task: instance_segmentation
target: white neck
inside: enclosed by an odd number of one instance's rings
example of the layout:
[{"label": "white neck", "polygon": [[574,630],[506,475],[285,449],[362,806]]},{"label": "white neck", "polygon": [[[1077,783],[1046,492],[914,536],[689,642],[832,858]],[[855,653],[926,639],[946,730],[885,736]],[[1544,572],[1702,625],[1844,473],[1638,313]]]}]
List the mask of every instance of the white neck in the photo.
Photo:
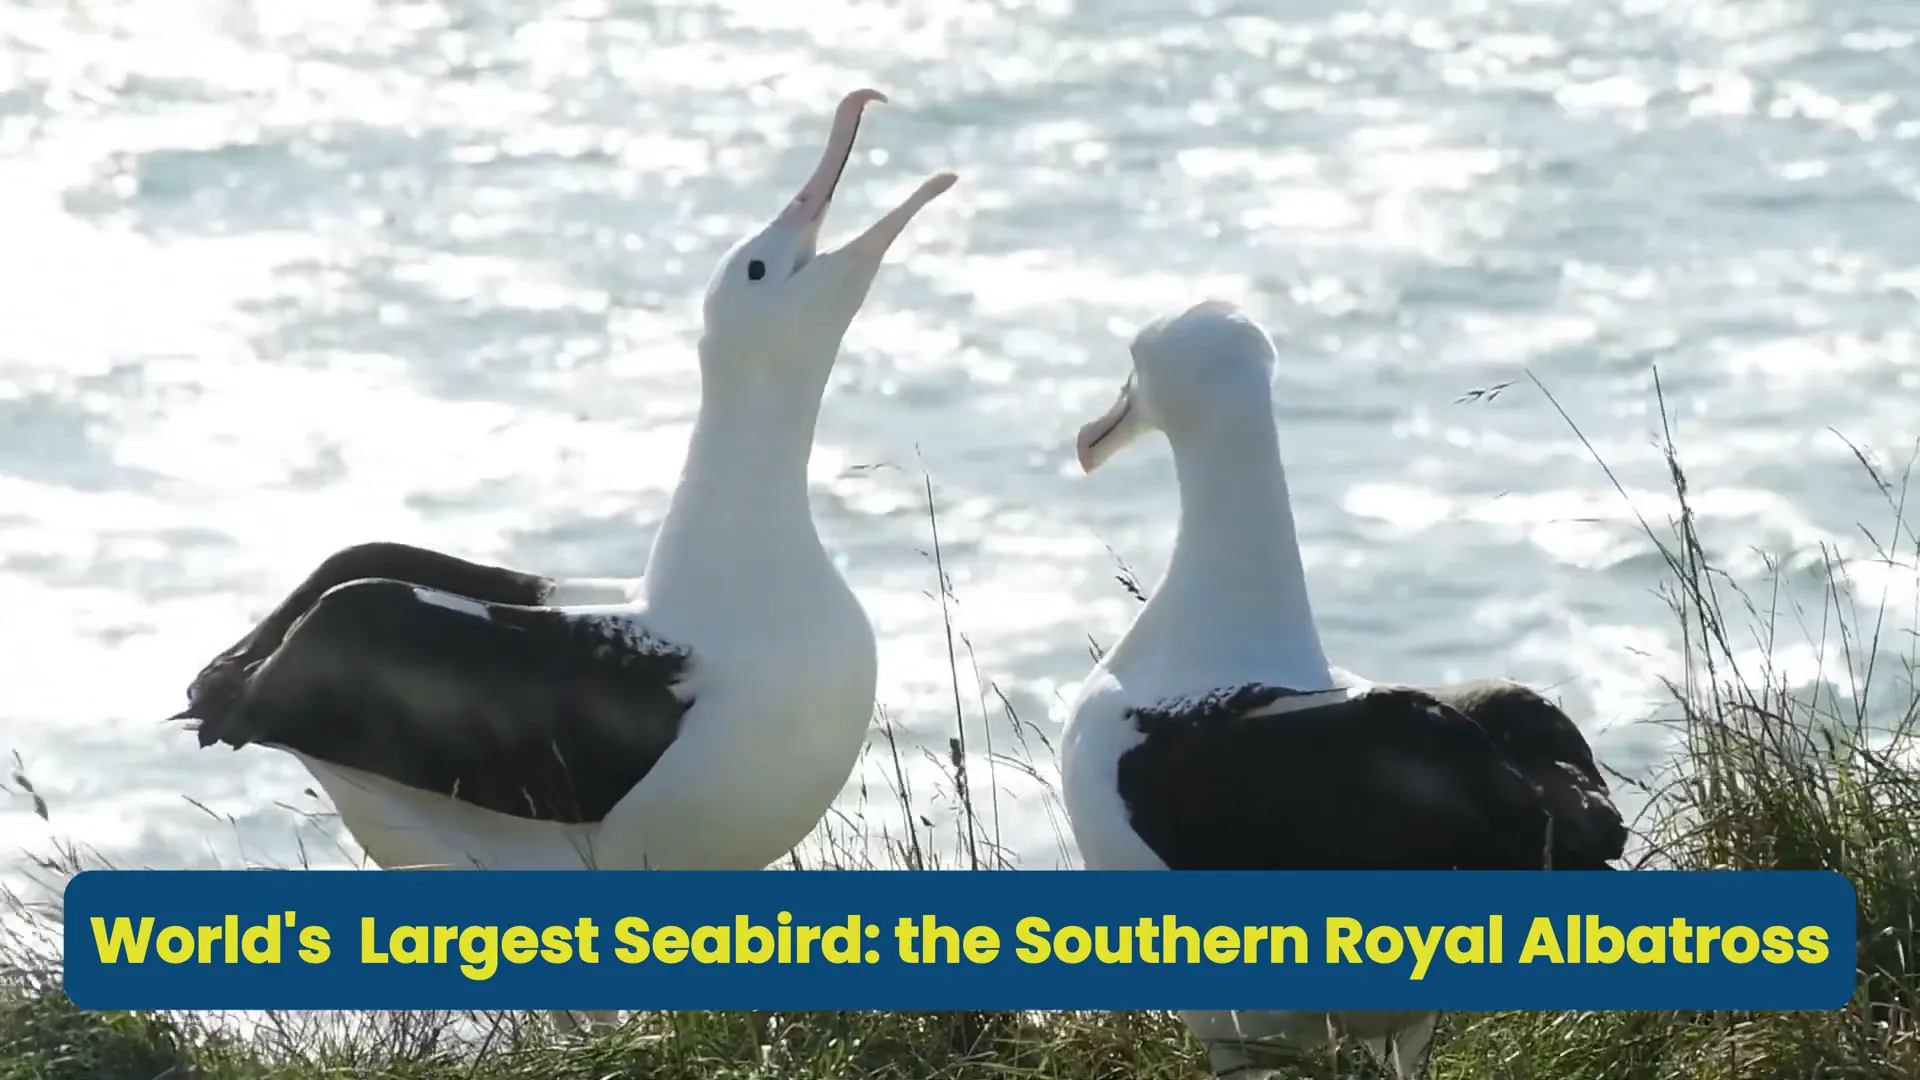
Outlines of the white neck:
[{"label": "white neck", "polygon": [[1273,416],[1264,405],[1257,416],[1234,417],[1172,440],[1181,504],[1177,537],[1166,575],[1107,664],[1115,672],[1149,663],[1165,676],[1147,676],[1148,680],[1207,686],[1259,679],[1299,690],[1333,689],[1334,684],[1312,613]]},{"label": "white neck", "polygon": [[760,366],[730,358],[720,364],[710,361],[702,344],[702,398],[683,468],[650,554],[645,589],[653,607],[681,604],[719,610],[754,603],[776,576],[787,586],[826,574],[834,583],[841,580],[820,542],[808,499],[808,467],[825,379],[814,379],[810,368],[772,366],[787,362],[782,357]]}]

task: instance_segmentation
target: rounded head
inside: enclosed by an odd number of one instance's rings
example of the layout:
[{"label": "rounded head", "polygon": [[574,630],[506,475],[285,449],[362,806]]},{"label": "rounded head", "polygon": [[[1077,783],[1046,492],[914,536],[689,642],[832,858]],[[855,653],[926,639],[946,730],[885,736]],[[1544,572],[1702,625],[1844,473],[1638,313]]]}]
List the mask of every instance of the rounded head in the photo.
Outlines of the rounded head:
[{"label": "rounded head", "polygon": [[1212,299],[1146,325],[1131,342],[1132,370],[1111,407],[1100,417],[1082,426],[1076,440],[1076,454],[1083,471],[1089,473],[1146,432],[1158,429],[1171,437],[1215,423],[1252,402],[1269,411],[1277,353],[1267,332],[1233,304]]},{"label": "rounded head", "polygon": [[880,92],[864,88],[847,95],[837,107],[825,149],[815,170],[791,202],[766,227],[736,243],[723,258],[708,284],[703,303],[702,353],[778,362],[808,355],[830,365],[889,248],[915,214],[956,181],[952,172],[929,177],[902,203],[841,248],[817,252],[820,227],[853,151],[865,106],[887,100]]}]

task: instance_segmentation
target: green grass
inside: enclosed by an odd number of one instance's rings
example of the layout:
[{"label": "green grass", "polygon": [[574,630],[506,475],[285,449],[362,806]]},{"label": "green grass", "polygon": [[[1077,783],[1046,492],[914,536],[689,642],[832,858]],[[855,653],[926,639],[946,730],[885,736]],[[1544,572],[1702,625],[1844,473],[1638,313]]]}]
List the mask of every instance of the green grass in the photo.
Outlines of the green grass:
[{"label": "green grass", "polygon": [[[1780,567],[1765,596],[1741,588],[1715,566],[1697,526],[1684,472],[1667,439],[1667,458],[1678,516],[1646,530],[1667,560],[1667,596],[1684,639],[1686,666],[1660,722],[1672,729],[1673,757],[1649,779],[1628,780],[1648,807],[1636,823],[1638,865],[1691,868],[1833,868],[1849,876],[1859,892],[1858,991],[1847,1009],[1820,1013],[1517,1013],[1449,1016],[1429,1074],[1435,1080],[1887,1080],[1920,1077],[1920,771],[1920,710],[1911,671],[1912,638],[1882,631],[1880,611],[1860,609],[1830,552],[1814,566],[1826,588],[1804,604],[1783,584],[1809,567]],[[619,1031],[582,1044],[552,1041],[543,1023],[522,1014],[270,1014],[246,1036],[208,1016],[79,1012],[60,994],[58,954],[24,937],[0,946],[0,1080],[316,1080],[345,1077],[439,1080],[607,1080],[611,1078],[850,1080],[1031,1077],[1037,1080],[1195,1080],[1206,1075],[1202,1057],[1173,1019],[1162,1013],[981,1013],[641,1014]],[[877,862],[909,868],[1004,866],[999,820],[1007,800],[1043,797],[1047,745],[1016,719],[1017,746],[992,746],[986,715],[1011,710],[972,669],[970,646],[948,618],[954,729],[934,790],[915,790],[890,723],[880,751],[889,757],[890,789],[829,820],[791,864],[861,868]],[[1810,645],[1846,669],[1845,686],[1791,692],[1763,659],[1790,644]],[[1864,472],[1887,498],[1891,520],[1879,557],[1910,565],[1920,544],[1905,520],[1905,475],[1893,480],[1860,453]],[[88,861],[72,850],[46,865],[54,877]],[[949,604],[929,486],[941,604]],[[1762,661],[1740,645],[1744,631],[1758,631]],[[57,922],[58,912],[18,910],[16,916]]]}]

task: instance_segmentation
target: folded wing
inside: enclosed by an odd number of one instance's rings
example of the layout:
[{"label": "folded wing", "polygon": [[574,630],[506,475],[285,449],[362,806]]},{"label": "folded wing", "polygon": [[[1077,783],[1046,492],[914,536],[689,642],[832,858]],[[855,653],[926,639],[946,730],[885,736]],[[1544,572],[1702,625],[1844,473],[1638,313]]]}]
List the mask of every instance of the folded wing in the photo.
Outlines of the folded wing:
[{"label": "folded wing", "polygon": [[244,684],[249,669],[262,662],[280,646],[290,628],[330,589],[360,579],[396,580],[485,602],[533,606],[553,602],[557,582],[552,578],[471,561],[406,544],[374,541],[345,548],[326,558],[266,616],[242,638],[210,661],[195,677],[187,692],[190,708],[179,717],[195,715],[196,710],[228,708]]},{"label": "folded wing", "polygon": [[653,636],[628,617],[511,603],[491,603],[398,580],[363,579],[332,587],[292,623],[275,649],[248,668],[230,697],[197,700],[184,715],[198,719],[200,744],[268,744],[516,817],[572,823],[599,822],[648,773],[675,739],[691,702],[679,689],[694,659],[689,650]]},{"label": "folded wing", "polygon": [[[1299,870],[1602,869],[1620,850],[1608,840],[1572,843],[1569,838],[1611,837],[1620,820],[1609,801],[1589,798],[1579,761],[1563,763],[1550,751],[1532,756],[1510,752],[1470,715],[1433,693],[1406,687],[1379,687],[1353,695],[1308,694],[1257,685],[1231,689],[1201,701],[1134,710],[1131,718],[1143,739],[1119,758],[1118,786],[1135,831],[1170,868]],[[1591,770],[1591,756],[1575,729],[1581,758]]]}]

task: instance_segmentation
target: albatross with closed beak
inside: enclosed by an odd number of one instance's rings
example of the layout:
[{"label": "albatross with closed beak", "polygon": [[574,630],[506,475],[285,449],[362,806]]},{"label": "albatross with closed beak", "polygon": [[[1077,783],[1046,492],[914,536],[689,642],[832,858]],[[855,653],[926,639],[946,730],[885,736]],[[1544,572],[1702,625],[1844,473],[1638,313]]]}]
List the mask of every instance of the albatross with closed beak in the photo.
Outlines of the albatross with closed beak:
[{"label": "albatross with closed beak", "polygon": [[[1072,702],[1062,742],[1063,791],[1072,831],[1087,867],[1098,870],[1608,870],[1623,853],[1626,831],[1586,741],[1566,714],[1527,687],[1501,680],[1434,688],[1377,685],[1328,664],[1309,600],[1273,413],[1274,346],[1264,330],[1231,305],[1210,301],[1148,325],[1132,341],[1133,370],[1109,412],[1081,428],[1075,449],[1084,471],[1092,472],[1145,432],[1162,431],[1172,451],[1181,504],[1177,536],[1166,575],[1124,636],[1102,657]],[[1350,1036],[1401,1080],[1422,1076],[1438,1014],[1427,1012],[1193,1011],[1182,1014],[1222,1079],[1263,1080],[1301,1053]]]}]

